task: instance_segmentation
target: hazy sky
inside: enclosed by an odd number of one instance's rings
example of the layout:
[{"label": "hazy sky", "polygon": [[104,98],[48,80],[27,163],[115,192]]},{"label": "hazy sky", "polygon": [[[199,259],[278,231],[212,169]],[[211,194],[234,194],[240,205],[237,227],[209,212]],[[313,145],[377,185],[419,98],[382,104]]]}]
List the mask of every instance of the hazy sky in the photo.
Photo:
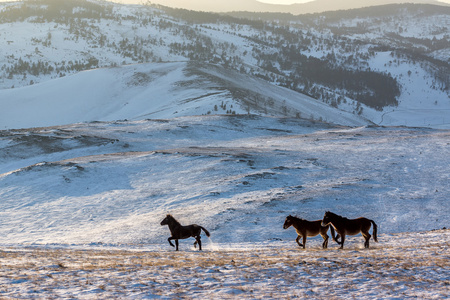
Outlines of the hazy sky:
[{"label": "hazy sky", "polygon": [[277,4],[287,4],[302,3],[309,2],[313,0],[258,0],[261,2]]},{"label": "hazy sky", "polygon": [[[299,3],[303,3],[312,1],[314,0],[257,0],[260,2],[270,3],[277,4],[288,4]],[[128,3],[140,3],[145,2],[147,1],[137,0],[116,0],[117,2]],[[152,2],[151,0],[149,1]],[[449,1],[450,3],[450,0],[448,0]]]},{"label": "hazy sky", "polygon": [[[313,1],[315,0],[259,0],[257,1],[262,2],[276,4],[284,4],[303,3]],[[117,2],[128,3],[140,3],[145,2],[147,1],[137,0],[116,0]],[[450,3],[450,0],[438,0],[438,1],[446,3]],[[149,1],[152,2],[151,0]]]},{"label": "hazy sky", "polygon": [[[280,4],[284,4],[303,3],[313,1],[315,0],[258,0],[258,1],[267,3]],[[148,1],[142,0],[110,0],[112,1],[122,3],[130,3],[139,4],[147,2]],[[438,1],[450,4],[450,0],[438,0]],[[16,1],[18,0],[0,0],[0,2],[5,2]],[[149,1],[152,2],[151,0]]]},{"label": "hazy sky", "polygon": [[[258,1],[267,3],[280,4],[284,4],[303,3],[312,1],[314,0],[258,0]],[[109,0],[115,2],[124,3],[139,4],[147,2],[146,0]],[[0,0],[0,2],[9,2],[16,1],[18,0]],[[450,2],[450,0],[445,0],[447,1],[442,1],[445,2]],[[151,0],[149,1],[152,2]],[[214,0],[210,0],[212,1]]]},{"label": "hazy sky", "polygon": [[[257,1],[262,2],[276,4],[285,4],[304,3],[309,2],[315,0],[259,0]],[[133,3],[138,4],[148,2],[145,0],[110,0],[113,1],[123,3]],[[450,0],[436,0],[438,1],[450,4]],[[0,0],[1,3],[3,1],[1,0]],[[149,1],[152,2],[151,0]],[[215,0],[210,0],[213,1]],[[340,0],[336,0],[338,1]]]},{"label": "hazy sky", "polygon": [[[258,0],[258,1],[267,3],[278,4],[285,4],[302,3],[309,2],[315,0]],[[122,3],[127,3],[138,4],[145,3],[148,1],[144,0],[110,0],[110,1]],[[438,1],[450,4],[450,0],[438,0]],[[16,1],[18,0],[0,0],[0,2],[5,2]],[[151,0],[149,1],[152,2]],[[213,1],[215,0],[210,0]]]}]

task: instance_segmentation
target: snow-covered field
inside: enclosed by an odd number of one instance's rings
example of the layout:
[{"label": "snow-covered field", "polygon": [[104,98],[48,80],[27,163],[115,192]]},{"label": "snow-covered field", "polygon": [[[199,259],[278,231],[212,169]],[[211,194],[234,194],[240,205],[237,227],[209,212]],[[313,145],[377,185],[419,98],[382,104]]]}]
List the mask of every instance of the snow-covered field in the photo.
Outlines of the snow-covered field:
[{"label": "snow-covered field", "polygon": [[420,232],[400,234],[382,234],[380,243],[367,251],[354,246],[346,250],[337,250],[335,246],[328,250],[319,250],[320,244],[312,242],[311,249],[301,250],[293,243],[281,242],[250,244],[236,244],[232,246],[210,245],[202,253],[190,250],[180,252],[169,251],[164,247],[144,247],[137,249],[94,249],[90,248],[80,249],[7,248],[2,251],[0,257],[0,278],[2,299],[54,298],[99,299],[285,299],[297,298],[320,299],[412,299],[445,299],[449,297],[449,279],[450,257],[448,250],[450,234],[449,229],[430,232]]},{"label": "snow-covered field", "polygon": [[[287,298],[297,296],[316,298],[445,298],[449,296],[448,231],[441,228],[448,227],[450,184],[450,131],[417,128],[349,127],[336,126],[302,120],[241,115],[237,116],[203,116],[156,120],[84,123],[71,125],[0,132],[0,221],[2,280],[0,296],[7,298],[182,298]],[[295,244],[296,233],[293,229],[283,230],[282,225],[287,215],[294,214],[306,219],[321,219],[326,209],[350,218],[365,216],[378,223],[379,243],[371,242],[371,249],[364,250],[362,236],[350,237],[341,251],[331,240],[327,251],[320,249],[321,237],[309,238],[304,251]],[[197,223],[211,231],[211,239],[203,238],[204,250],[201,254],[193,249],[193,239],[180,241],[180,252],[175,253],[167,242],[170,230],[158,223],[170,212],[183,224]]]}]

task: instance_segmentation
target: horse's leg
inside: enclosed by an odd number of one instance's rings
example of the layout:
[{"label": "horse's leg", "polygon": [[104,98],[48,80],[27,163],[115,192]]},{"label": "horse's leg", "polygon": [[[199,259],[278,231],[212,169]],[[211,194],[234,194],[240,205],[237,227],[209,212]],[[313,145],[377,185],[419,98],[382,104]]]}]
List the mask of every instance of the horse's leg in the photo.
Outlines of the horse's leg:
[{"label": "horse's leg", "polygon": [[335,241],[339,244],[342,243],[337,239],[341,238],[341,235],[338,233],[337,233]]},{"label": "horse's leg", "polygon": [[179,251],[179,244],[178,239],[175,239],[176,251]]},{"label": "horse's leg", "polygon": [[168,240],[169,244],[173,247],[175,247],[175,245],[170,241],[174,239],[175,238],[169,237]]},{"label": "horse's leg", "polygon": [[371,235],[367,232],[362,232],[363,237],[365,238],[365,242],[364,244],[365,248],[369,248],[369,241],[371,237]]},{"label": "horse's leg", "polygon": [[321,233],[322,238],[323,236],[324,241],[322,245],[322,248],[325,249],[326,249],[328,245],[328,241],[329,237],[326,233],[324,234]]},{"label": "horse's leg", "polygon": [[305,235],[307,234],[303,235],[303,249],[307,248],[306,247],[306,243],[307,235]]},{"label": "horse's leg", "polygon": [[200,252],[202,250],[201,237],[200,235],[196,237],[196,244],[198,242]]},{"label": "horse's leg", "polygon": [[303,245],[299,242],[300,238],[300,235],[298,235],[296,239],[297,244],[301,247],[304,247],[304,245]]},{"label": "horse's leg", "polygon": [[341,242],[337,244],[340,244],[341,245],[340,249],[343,249],[343,247],[345,239],[345,234],[342,234],[341,237]]}]

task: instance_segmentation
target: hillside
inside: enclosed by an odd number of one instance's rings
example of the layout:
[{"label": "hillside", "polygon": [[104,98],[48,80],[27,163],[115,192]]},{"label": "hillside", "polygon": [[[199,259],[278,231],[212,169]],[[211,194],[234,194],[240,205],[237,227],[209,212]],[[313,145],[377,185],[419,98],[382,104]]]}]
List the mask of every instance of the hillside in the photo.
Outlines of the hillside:
[{"label": "hillside", "polygon": [[[225,298],[256,299],[302,297],[337,297],[344,294],[357,298],[375,299],[401,296],[405,298],[445,298],[448,294],[449,238],[448,222],[450,131],[414,128],[340,127],[297,119],[229,115],[188,117],[156,120],[87,123],[32,129],[0,131],[0,232],[1,298],[42,298],[110,299],[115,298]],[[297,246],[295,229],[282,227],[285,217],[290,214],[311,220],[321,219],[326,209],[350,218],[365,216],[378,223],[378,244],[371,241],[370,249],[364,249],[362,236],[348,236],[343,251],[331,239],[328,249],[321,250],[322,237],[309,237],[305,251]],[[211,238],[203,237],[203,252],[193,248],[193,239],[180,241],[180,252],[175,252],[168,243],[169,229],[159,223],[170,212],[183,224],[199,223],[211,232]]]},{"label": "hillside", "polygon": [[0,150],[0,212],[1,216],[0,231],[4,244],[88,244],[92,243],[129,244],[158,244],[166,241],[167,230],[158,224],[167,212],[178,216],[182,222],[201,223],[210,230],[216,243],[259,242],[276,239],[287,240],[293,233],[281,230],[282,223],[287,214],[298,214],[307,219],[321,218],[326,209],[351,217],[366,215],[378,221],[380,233],[392,233],[428,230],[447,227],[449,211],[448,201],[449,131],[423,129],[354,127],[346,128],[299,120],[249,116],[200,116],[160,120],[104,123],[100,122],[26,130],[1,131]]},{"label": "hillside", "polygon": [[[202,98],[207,107],[194,106],[183,108],[184,114],[173,107],[165,110],[177,116],[192,114],[218,113],[222,102],[234,103],[231,111],[272,115],[277,114],[322,120],[328,120],[330,115],[297,110],[289,99],[308,99],[304,95],[377,124],[449,128],[449,49],[447,28],[450,21],[448,8],[430,5],[398,5],[297,17],[287,14],[235,14],[231,16],[170,9],[162,6],[109,4],[104,2],[78,0],[59,2],[40,0],[36,2],[14,2],[0,4],[0,40],[4,46],[0,50],[0,100],[10,107],[15,95],[20,95],[20,103],[30,94],[39,95],[43,89],[37,83],[47,84],[45,95],[53,95],[52,99],[39,100],[56,102],[55,96],[61,90],[47,91],[63,82],[68,92],[82,90],[80,104],[94,96],[111,97],[103,79],[99,79],[103,92],[98,87],[92,91],[80,88],[81,77],[97,76],[111,79],[125,69],[110,69],[133,64],[189,61],[199,63],[207,74],[222,68],[221,74],[239,72],[244,80],[255,81],[257,77],[268,83],[289,89],[300,95],[290,94],[288,100],[277,96],[259,102],[258,93],[249,95],[238,90],[230,91],[221,81],[217,88],[205,89],[190,99]],[[127,115],[116,106],[116,112],[111,108],[83,118],[69,118],[71,122],[89,121],[93,119],[108,120],[115,115],[123,119],[135,119],[137,114]],[[119,100],[107,104],[118,105],[138,90],[135,86],[128,86],[116,92],[114,98]],[[8,125],[15,122],[23,109],[22,117],[33,114],[28,108],[14,105],[17,111],[13,120],[7,120]],[[142,107],[145,116],[157,115],[163,104],[153,101],[154,111]],[[81,72],[100,68],[107,68],[90,75],[67,76]],[[72,86],[66,81],[57,81],[63,76],[74,80]],[[177,79],[169,78],[162,86],[168,86]],[[202,77],[201,85],[209,86],[209,80]],[[149,86],[145,93],[161,94],[158,90],[152,91]],[[276,109],[262,108],[273,102]],[[41,126],[29,122],[27,126]],[[227,93],[218,93],[225,88]],[[225,74],[224,82],[230,77]],[[230,112],[229,107],[222,112]]]},{"label": "hillside", "polygon": [[357,115],[336,109],[305,95],[268,83],[264,80],[221,67],[210,65],[201,66],[194,63],[179,62],[175,63],[163,63],[143,64],[81,72],[74,75],[51,80],[27,87],[5,90],[0,90],[0,129],[51,126],[83,122],[102,121],[155,119],[195,115],[222,114],[241,114],[254,113],[277,116],[305,118],[350,126],[359,126],[371,123]]}]

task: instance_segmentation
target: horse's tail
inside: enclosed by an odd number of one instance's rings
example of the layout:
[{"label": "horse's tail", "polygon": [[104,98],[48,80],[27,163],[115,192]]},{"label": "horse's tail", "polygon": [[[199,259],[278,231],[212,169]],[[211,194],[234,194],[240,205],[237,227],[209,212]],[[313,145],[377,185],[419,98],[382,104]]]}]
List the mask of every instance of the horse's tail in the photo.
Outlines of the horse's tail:
[{"label": "horse's tail", "polygon": [[210,235],[209,231],[204,228],[205,227],[200,226],[200,227],[205,233],[207,237],[210,237]]},{"label": "horse's tail", "polygon": [[373,227],[373,238],[375,242],[378,242],[377,237],[377,227],[376,223],[372,220],[369,221],[372,223]]},{"label": "horse's tail", "polygon": [[337,244],[338,243],[336,239],[335,231],[332,225],[330,225],[330,231],[332,236],[333,242],[334,240]]}]

